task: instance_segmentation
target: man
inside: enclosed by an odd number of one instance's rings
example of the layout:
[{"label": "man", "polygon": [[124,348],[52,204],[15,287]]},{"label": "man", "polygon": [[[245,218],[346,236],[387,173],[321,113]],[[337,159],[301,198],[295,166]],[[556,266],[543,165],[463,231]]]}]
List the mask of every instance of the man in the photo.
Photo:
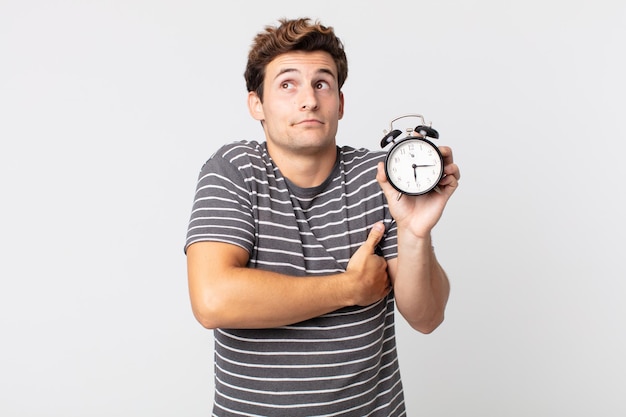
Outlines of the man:
[{"label": "man", "polygon": [[399,198],[381,168],[385,153],[337,146],[335,136],[344,111],[343,84],[347,76],[347,61],[342,43],[331,28],[306,19],[284,20],[258,34],[249,53],[245,75],[248,91],[248,108],[252,117],[261,122],[266,142],[245,141],[230,143],[219,149],[201,168],[186,243],[190,297],[194,315],[204,327],[215,330],[215,416],[313,416],[317,415],[386,416],[406,415],[396,350],[394,328],[394,306],[415,330],[429,334],[442,322],[450,284],[432,249],[431,232],[458,184],[459,172],[449,148],[441,146],[445,169],[438,192]]}]

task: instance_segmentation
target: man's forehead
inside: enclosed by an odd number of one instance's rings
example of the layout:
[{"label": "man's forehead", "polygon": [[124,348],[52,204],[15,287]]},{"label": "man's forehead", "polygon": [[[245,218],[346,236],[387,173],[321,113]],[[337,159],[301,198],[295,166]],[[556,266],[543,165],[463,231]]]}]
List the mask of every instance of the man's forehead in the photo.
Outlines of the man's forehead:
[{"label": "man's forehead", "polygon": [[272,77],[287,72],[303,72],[328,73],[336,77],[337,73],[336,64],[328,52],[320,51],[309,52],[303,51],[293,51],[278,56],[269,63],[267,69],[268,75],[273,74]]}]

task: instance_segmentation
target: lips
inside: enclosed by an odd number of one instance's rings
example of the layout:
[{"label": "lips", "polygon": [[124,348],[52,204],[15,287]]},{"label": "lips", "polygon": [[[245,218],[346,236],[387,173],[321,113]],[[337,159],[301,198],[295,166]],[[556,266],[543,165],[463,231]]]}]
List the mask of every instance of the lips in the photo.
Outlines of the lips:
[{"label": "lips", "polygon": [[313,119],[306,119],[295,123],[295,125],[303,125],[318,124],[322,124],[324,123],[319,120]]}]

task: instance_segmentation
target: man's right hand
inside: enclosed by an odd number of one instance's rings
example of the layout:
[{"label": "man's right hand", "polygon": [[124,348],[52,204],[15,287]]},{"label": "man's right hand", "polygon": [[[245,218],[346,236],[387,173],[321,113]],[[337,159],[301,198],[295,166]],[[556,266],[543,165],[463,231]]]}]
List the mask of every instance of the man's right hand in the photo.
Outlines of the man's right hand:
[{"label": "man's right hand", "polygon": [[207,328],[268,328],[292,324],[328,313],[344,307],[358,305],[365,306],[377,302],[391,292],[386,260],[374,253],[385,231],[381,221],[374,226],[366,241],[354,254],[348,263],[347,271],[327,276],[294,277],[260,269],[246,267],[249,253],[239,246],[217,242],[197,242],[187,247],[188,276],[191,301],[194,314],[200,323]]},{"label": "man's right hand", "polygon": [[387,272],[387,263],[384,258],[376,254],[376,249],[384,234],[385,230],[384,226],[382,222],[378,222],[372,228],[367,239],[364,243],[354,254],[350,259],[345,273],[349,284],[353,289],[354,305],[366,306],[376,302],[388,295],[391,289],[391,282]]}]

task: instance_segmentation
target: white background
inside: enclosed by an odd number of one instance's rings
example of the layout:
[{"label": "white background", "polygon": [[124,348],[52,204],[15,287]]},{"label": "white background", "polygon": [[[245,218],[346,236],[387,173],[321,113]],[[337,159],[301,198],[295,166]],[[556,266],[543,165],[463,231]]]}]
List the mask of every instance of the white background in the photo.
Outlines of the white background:
[{"label": "white background", "polygon": [[183,245],[198,170],[219,144],[241,139],[263,139],[260,127],[246,112],[243,70],[253,34],[282,17],[310,16],[334,27],[347,48],[350,70],[345,88],[346,114],[338,134],[338,143],[376,148],[391,119],[405,113],[422,113],[441,134],[440,143],[452,146],[462,173],[462,183],[433,234],[437,251],[453,286],[445,323],[428,337],[411,331],[398,319],[399,347],[409,416],[626,416],[626,347],[624,186],[626,5],[618,1],[367,1],[343,2],[151,0],[49,1],[0,0],[0,340],[0,416],[207,416],[212,400],[212,334],[195,322],[189,306]]}]

